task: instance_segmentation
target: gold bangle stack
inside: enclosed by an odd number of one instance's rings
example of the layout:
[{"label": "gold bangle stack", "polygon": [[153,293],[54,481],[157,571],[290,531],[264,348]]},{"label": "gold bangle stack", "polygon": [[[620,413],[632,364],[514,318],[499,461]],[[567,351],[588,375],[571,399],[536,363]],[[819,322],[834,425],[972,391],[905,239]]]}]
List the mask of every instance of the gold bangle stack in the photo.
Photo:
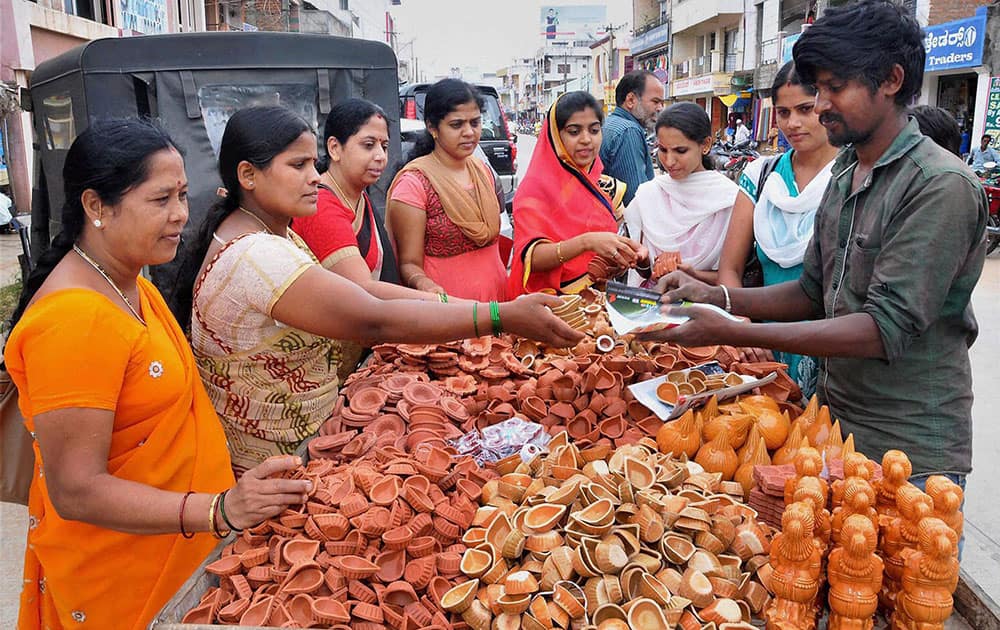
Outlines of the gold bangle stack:
[{"label": "gold bangle stack", "polygon": [[561,250],[561,248],[562,242],[558,242],[556,245],[556,251],[557,257],[559,264],[565,264],[565,260],[562,255]]}]

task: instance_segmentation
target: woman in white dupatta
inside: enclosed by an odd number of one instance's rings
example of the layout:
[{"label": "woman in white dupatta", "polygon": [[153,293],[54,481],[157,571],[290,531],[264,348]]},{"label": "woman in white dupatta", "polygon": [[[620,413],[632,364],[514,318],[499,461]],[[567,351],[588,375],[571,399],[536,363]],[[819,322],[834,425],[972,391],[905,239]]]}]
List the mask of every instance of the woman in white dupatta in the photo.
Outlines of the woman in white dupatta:
[{"label": "woman in white dupatta", "polygon": [[[648,247],[651,261],[664,252],[679,252],[682,263],[680,268],[700,279],[714,284],[723,244],[738,191],[737,185],[720,173],[713,170],[707,157],[712,141],[710,120],[704,110],[693,103],[676,103],[660,113],[656,123],[659,162],[665,173],[641,185],[624,213],[630,237]],[[650,286],[653,281],[649,268],[630,271],[628,284]]]},{"label": "woman in white dupatta", "polygon": [[[780,156],[758,160],[748,165],[737,182],[740,190],[722,251],[718,277],[719,283],[732,288],[742,287],[746,262],[754,256],[760,261],[765,286],[797,279],[801,275],[803,255],[812,236],[815,215],[831,176],[831,169],[838,150],[829,143],[826,131],[814,110],[815,93],[810,86],[802,85],[795,72],[793,63],[789,62],[778,71],[772,86],[778,128],[791,144],[792,150]],[[775,352],[775,359],[789,365],[789,373],[808,398],[814,390],[817,367],[814,358]],[[766,169],[766,180],[761,182]]]}]

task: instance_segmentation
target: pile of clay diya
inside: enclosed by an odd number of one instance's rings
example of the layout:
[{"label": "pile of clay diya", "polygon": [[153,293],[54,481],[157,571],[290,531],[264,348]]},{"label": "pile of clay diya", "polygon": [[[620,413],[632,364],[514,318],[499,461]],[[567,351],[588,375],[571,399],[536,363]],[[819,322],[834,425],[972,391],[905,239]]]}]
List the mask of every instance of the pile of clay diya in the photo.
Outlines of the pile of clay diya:
[{"label": "pile of clay diya", "polygon": [[448,377],[442,382],[430,382],[426,375],[414,371],[364,379],[356,379],[343,390],[343,395],[331,418],[320,429],[320,435],[308,444],[311,457],[348,461],[366,455],[375,449],[391,446],[403,452],[411,452],[417,445],[426,444],[444,448],[448,441],[463,436],[463,430],[458,428],[469,421],[470,414],[460,396],[476,389],[475,383],[469,383],[464,377]]},{"label": "pile of clay diya", "polygon": [[218,577],[219,586],[208,589],[197,606],[185,615],[183,623],[219,623],[246,626],[355,629],[450,627],[456,622],[439,606],[442,596],[465,578],[460,568],[466,546],[461,540],[475,519],[482,486],[496,474],[479,468],[471,458],[454,456],[439,448],[422,443],[408,455],[391,446],[378,450],[371,458],[339,465],[328,459],[316,459],[288,476],[313,480],[313,492],[306,504],[243,532],[223,550],[220,558],[206,566],[206,572]]},{"label": "pile of clay diya", "polygon": [[[635,344],[618,343],[607,353],[597,352],[595,339],[586,338],[569,356],[550,355],[530,340],[486,337],[453,344],[429,346],[378,346],[371,361],[348,379],[336,408],[320,431],[321,437],[311,444],[312,456],[349,459],[367,453],[378,446],[391,444],[404,451],[429,438],[440,446],[468,432],[505,421],[516,415],[543,425],[552,436],[566,430],[575,441],[593,443],[604,440],[616,447],[655,434],[663,423],[631,394],[629,385],[726,356],[732,362],[736,350],[726,347],[684,348],[662,344],[644,348]],[[445,366],[444,355],[450,355],[458,373]]]},{"label": "pile of clay diya", "polygon": [[485,482],[481,504],[462,540],[467,546],[459,568],[470,581],[457,585],[441,597],[441,606],[476,630],[519,628],[536,629],[590,627],[600,630],[645,630],[653,628],[704,628],[706,623],[726,628],[752,628],[750,622],[771,600],[766,587],[771,529],[757,521],[754,512],[724,488],[741,495],[739,484],[723,484],[719,475],[701,472],[699,466],[661,454],[649,439],[613,450],[605,444],[581,449],[563,433],[551,440],[548,452],[525,464],[516,456],[496,463],[498,478]]},{"label": "pile of clay diya", "polygon": [[591,330],[596,318],[603,310],[601,304],[597,302],[586,304],[580,295],[562,296],[562,304],[551,309],[554,314],[576,330]]},{"label": "pile of clay diya", "polygon": [[666,376],[666,380],[657,387],[656,392],[657,398],[663,403],[674,406],[685,396],[692,396],[729,387],[740,386],[745,383],[740,375],[732,372],[708,374],[696,368],[688,370],[677,370],[669,372]]}]

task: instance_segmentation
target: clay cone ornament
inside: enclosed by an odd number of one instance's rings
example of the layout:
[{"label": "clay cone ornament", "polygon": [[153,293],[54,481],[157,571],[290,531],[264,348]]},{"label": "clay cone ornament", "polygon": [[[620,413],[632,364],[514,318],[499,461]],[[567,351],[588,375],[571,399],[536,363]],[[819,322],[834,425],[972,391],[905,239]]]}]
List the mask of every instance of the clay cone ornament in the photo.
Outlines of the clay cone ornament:
[{"label": "clay cone ornament", "polygon": [[810,399],[806,407],[800,415],[794,419],[793,426],[797,425],[803,434],[808,430],[817,419],[819,408],[818,396],[815,393]]},{"label": "clay cone ornament", "polygon": [[801,429],[797,426],[793,426],[786,442],[772,454],[772,463],[776,465],[791,464],[794,462],[794,456],[801,447],[809,446],[808,440],[801,435]]},{"label": "clay cone ornament", "polygon": [[825,444],[832,429],[832,423],[829,409],[826,405],[822,405],[819,410],[815,421],[803,431],[803,435],[809,440],[810,444],[821,445]]},{"label": "clay cone ornament", "polygon": [[730,442],[729,431],[721,430],[713,440],[705,444],[700,448],[695,457],[695,462],[699,464],[708,472],[721,474],[723,480],[731,480],[738,467],[738,457]]},{"label": "clay cone ornament", "polygon": [[671,454],[678,458],[683,452],[688,458],[694,458],[702,444],[701,427],[696,421],[694,412],[689,409],[678,419],[664,424],[658,431],[656,439],[660,453]]},{"label": "clay cone ornament", "polygon": [[829,462],[835,459],[841,459],[843,452],[844,442],[841,430],[839,419],[834,422],[834,423],[827,440],[823,448],[824,457],[825,461]]},{"label": "clay cone ornament", "polygon": [[733,479],[740,484],[744,492],[744,500],[747,500],[754,485],[753,470],[756,465],[766,466],[771,465],[771,459],[767,451],[763,437],[757,436],[757,446],[750,451],[750,458],[745,462],[740,465],[735,474]]}]

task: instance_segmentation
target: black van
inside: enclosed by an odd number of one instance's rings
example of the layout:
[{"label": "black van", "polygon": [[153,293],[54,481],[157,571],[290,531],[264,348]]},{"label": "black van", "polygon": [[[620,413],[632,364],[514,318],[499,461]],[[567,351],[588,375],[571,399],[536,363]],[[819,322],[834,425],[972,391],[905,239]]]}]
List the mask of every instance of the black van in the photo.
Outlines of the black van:
[{"label": "black van", "polygon": [[[516,176],[517,171],[516,156],[516,135],[511,132],[500,104],[499,95],[494,87],[486,85],[475,85],[485,99],[482,123],[482,133],[480,145],[500,179],[503,190],[510,197],[517,185]],[[423,120],[424,99],[431,83],[417,83],[402,86],[399,90],[401,120]]]}]

